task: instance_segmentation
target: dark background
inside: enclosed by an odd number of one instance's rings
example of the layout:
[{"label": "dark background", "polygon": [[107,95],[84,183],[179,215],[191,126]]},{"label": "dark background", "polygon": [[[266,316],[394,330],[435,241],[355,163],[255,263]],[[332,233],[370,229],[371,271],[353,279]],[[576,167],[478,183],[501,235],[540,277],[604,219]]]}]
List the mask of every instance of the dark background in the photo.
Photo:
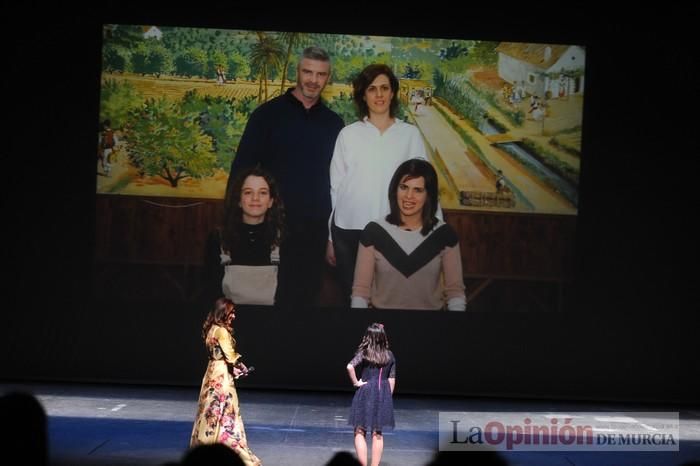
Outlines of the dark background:
[{"label": "dark background", "polygon": [[94,156],[98,123],[101,23],[120,23],[464,38],[583,44],[587,51],[583,156],[573,281],[567,287],[561,312],[517,312],[508,308],[472,313],[352,312],[333,309],[297,309],[293,314],[264,308],[238,312],[237,335],[240,351],[257,370],[244,386],[303,389],[346,389],[345,367],[369,322],[384,322],[398,360],[398,392],[411,393],[662,402],[696,402],[698,397],[695,305],[690,288],[697,257],[695,168],[698,154],[696,120],[698,115],[696,13],[637,9],[635,17],[571,6],[549,10],[482,8],[467,14],[444,10],[404,16],[391,8],[348,7],[348,14],[322,20],[311,14],[295,22],[280,12],[198,7],[195,11],[127,11],[123,8],[96,12],[26,12],[16,15],[2,33],[10,48],[3,74],[3,130],[2,171],[3,261],[7,266],[3,283],[0,370],[1,379],[199,385],[206,358],[198,331],[209,304],[173,297],[155,299],[146,286],[111,295],[96,292],[95,283],[104,283],[103,270],[95,259],[96,207]]}]

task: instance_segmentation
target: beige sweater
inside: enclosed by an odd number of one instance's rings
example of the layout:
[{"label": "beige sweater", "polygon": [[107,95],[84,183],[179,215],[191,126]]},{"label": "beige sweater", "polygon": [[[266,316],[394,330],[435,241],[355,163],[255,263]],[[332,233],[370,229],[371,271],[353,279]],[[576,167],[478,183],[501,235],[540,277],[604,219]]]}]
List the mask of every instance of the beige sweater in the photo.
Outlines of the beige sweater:
[{"label": "beige sweater", "polygon": [[410,309],[433,310],[444,309],[449,301],[450,309],[464,310],[466,303],[458,238],[450,226],[441,222],[425,237],[418,231],[410,231],[404,230],[383,220],[378,220],[367,225],[363,232],[358,250],[353,287],[353,307],[366,307],[365,303],[370,303],[372,307],[386,309]]}]

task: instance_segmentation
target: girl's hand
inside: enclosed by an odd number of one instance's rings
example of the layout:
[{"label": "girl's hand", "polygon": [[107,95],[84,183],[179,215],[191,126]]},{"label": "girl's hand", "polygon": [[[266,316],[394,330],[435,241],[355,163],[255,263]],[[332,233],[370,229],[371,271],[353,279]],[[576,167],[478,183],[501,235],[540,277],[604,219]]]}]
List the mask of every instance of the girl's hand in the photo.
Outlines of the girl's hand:
[{"label": "girl's hand", "polygon": [[367,384],[367,382],[360,379],[353,385],[357,388],[358,388],[366,384]]},{"label": "girl's hand", "polygon": [[330,265],[334,267],[336,266],[336,260],[333,243],[329,240],[327,241],[326,256],[326,262]]},{"label": "girl's hand", "polygon": [[233,375],[236,379],[237,378],[243,375],[246,375],[248,371],[247,367],[241,361],[233,366]]}]

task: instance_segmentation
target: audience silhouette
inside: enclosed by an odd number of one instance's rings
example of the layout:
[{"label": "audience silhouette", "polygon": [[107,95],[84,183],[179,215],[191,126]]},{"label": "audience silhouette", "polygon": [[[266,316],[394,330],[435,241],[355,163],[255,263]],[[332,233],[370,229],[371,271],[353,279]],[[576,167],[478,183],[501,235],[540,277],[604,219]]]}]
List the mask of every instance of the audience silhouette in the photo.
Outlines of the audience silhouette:
[{"label": "audience silhouette", "polygon": [[340,451],[335,453],[331,459],[326,463],[326,466],[361,466],[361,463],[357,460],[353,454],[347,451]]},{"label": "audience silhouette", "polygon": [[243,460],[230,448],[218,442],[213,444],[202,444],[188,450],[180,463],[184,466],[245,466]]},{"label": "audience silhouette", "polygon": [[48,448],[47,415],[40,401],[33,394],[22,392],[9,392],[0,397],[0,422],[3,427],[0,437],[0,450],[6,459],[12,458],[24,465],[38,465],[43,466],[48,465]]},{"label": "audience silhouette", "polygon": [[507,466],[508,463],[495,451],[441,451],[436,453],[431,462],[426,466],[468,466],[472,465],[477,466]]}]

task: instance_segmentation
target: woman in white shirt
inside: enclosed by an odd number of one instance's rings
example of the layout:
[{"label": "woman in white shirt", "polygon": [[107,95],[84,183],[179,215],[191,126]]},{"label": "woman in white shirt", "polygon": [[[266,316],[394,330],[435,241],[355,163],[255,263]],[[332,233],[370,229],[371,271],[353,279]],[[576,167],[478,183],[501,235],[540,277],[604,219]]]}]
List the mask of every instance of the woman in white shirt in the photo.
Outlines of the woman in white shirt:
[{"label": "woman in white shirt", "polygon": [[414,158],[427,159],[425,146],[421,134],[416,127],[397,118],[399,104],[398,99],[399,82],[390,67],[384,64],[370,64],[353,81],[353,98],[358,109],[360,120],[345,127],[338,136],[330,168],[332,211],[329,221],[329,239],[326,256],[329,264],[337,267],[343,298],[349,304],[360,234],[369,221],[381,217],[389,213],[387,190],[395,170],[402,162]]}]

